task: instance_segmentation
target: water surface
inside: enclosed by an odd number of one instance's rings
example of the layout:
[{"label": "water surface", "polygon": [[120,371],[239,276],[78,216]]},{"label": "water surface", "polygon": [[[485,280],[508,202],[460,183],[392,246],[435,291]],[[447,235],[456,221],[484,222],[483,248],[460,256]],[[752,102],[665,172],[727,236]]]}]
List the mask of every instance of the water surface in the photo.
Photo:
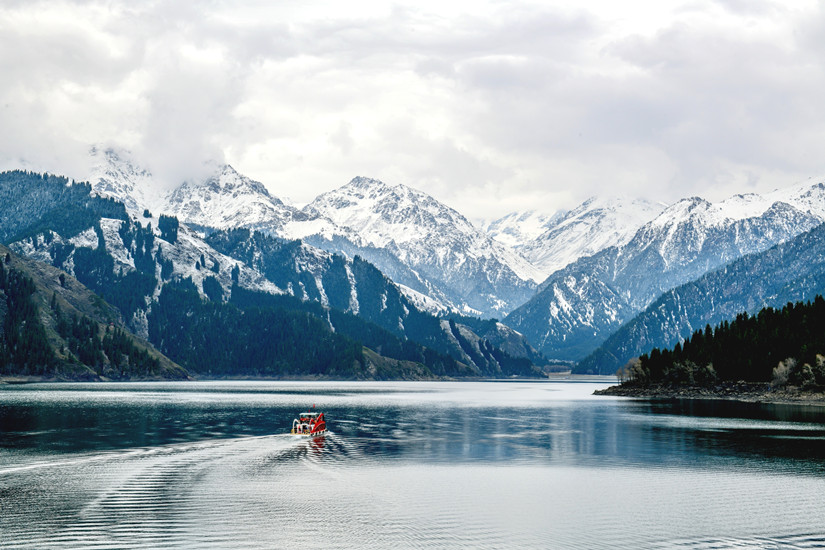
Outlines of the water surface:
[{"label": "water surface", "polygon": [[[0,388],[0,548],[732,548],[811,548],[825,546],[825,411],[816,407],[740,404],[717,401],[657,401],[591,396],[604,382],[345,383],[233,382],[23,385]],[[287,435],[293,416],[314,404],[327,414],[330,433],[314,440]]]}]

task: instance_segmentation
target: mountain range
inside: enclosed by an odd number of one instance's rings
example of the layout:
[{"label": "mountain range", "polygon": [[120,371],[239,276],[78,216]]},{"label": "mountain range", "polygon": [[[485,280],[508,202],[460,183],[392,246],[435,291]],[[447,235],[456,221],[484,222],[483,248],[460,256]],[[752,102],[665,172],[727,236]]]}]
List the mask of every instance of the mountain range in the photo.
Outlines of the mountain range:
[{"label": "mountain range", "polygon": [[666,205],[645,200],[618,196],[592,197],[570,211],[561,211],[551,216],[541,214],[534,211],[510,214],[485,226],[485,230],[497,240],[511,247],[544,274],[544,278],[581,258],[591,256],[610,246],[622,246],[632,239],[638,229],[663,211]]},{"label": "mountain range", "polygon": [[[255,229],[287,240],[300,239],[318,248],[352,257],[358,255],[374,264],[433,312],[450,311],[483,316],[502,316],[531,296],[544,275],[516,252],[496,241],[456,211],[421,192],[402,185],[391,186],[374,179],[357,177],[338,189],[321,195],[301,209],[286,204],[270,194],[262,184],[239,174],[230,165],[220,166],[212,176],[198,182],[186,181],[151,202],[134,190],[146,185],[147,170],[136,169],[126,154],[108,150],[90,180],[97,192],[135,206],[136,211],[147,209],[175,216],[181,221],[198,227]],[[120,174],[121,180],[115,184],[112,174]]]},{"label": "mountain range", "polygon": [[[21,214],[0,219],[0,231],[11,239],[9,246],[18,254],[60,268],[118,308],[129,330],[148,341],[192,372],[202,373],[211,356],[192,356],[193,351],[213,347],[233,330],[240,340],[255,340],[255,327],[245,325],[251,317],[238,314],[237,309],[255,309],[263,303],[278,322],[294,326],[296,319],[315,318],[307,328],[319,342],[318,347],[345,349],[362,368],[353,370],[335,354],[323,364],[339,362],[338,377],[382,377],[389,359],[422,365],[424,370],[404,368],[416,376],[482,376],[535,375],[530,358],[513,356],[494,345],[498,338],[510,348],[541,357],[526,345],[512,346],[512,339],[524,339],[505,328],[481,337],[460,324],[448,323],[417,308],[396,285],[370,264],[357,257],[351,260],[295,241],[286,241],[246,229],[229,231],[212,230],[206,238],[172,216],[130,212],[114,199],[93,197],[89,184],[73,184],[68,179],[21,172],[0,173],[0,195]],[[238,348],[228,346],[224,366],[209,371],[241,374],[243,358]],[[275,369],[280,373],[300,374],[307,358],[298,354],[292,363]],[[294,333],[291,341],[305,341],[312,350],[311,340]],[[216,339],[194,345],[212,330]],[[371,348],[369,354],[352,347],[356,342]],[[372,369],[378,356],[385,362],[383,369]],[[187,309],[191,310],[185,318],[175,317]]]},{"label": "mountain range", "polygon": [[[551,359],[577,362],[596,349],[603,341],[662,294],[746,254],[762,251],[812,228],[825,220],[822,187],[810,181],[763,195],[738,195],[715,204],[694,196],[668,206],[641,199],[622,197],[591,198],[572,210],[550,214],[534,212],[510,214],[477,230],[464,217],[425,194],[399,185],[391,186],[369,178],[354,178],[349,184],[320,196],[300,210],[278,201],[279,215],[271,222],[248,218],[241,226],[257,227],[280,237],[298,238],[319,248],[353,257],[357,255],[373,263],[422,306],[437,314],[449,311],[504,318],[504,324],[525,335],[530,343]],[[211,178],[195,187],[208,189]],[[166,208],[186,219],[185,211]],[[196,203],[206,203],[205,196],[199,196]],[[225,212],[238,210],[225,206]]]},{"label": "mountain range", "polygon": [[504,322],[525,335],[530,342],[549,357],[578,361],[594,350],[612,334],[665,292],[748,254],[760,252],[814,228],[825,220],[825,185],[805,183],[764,195],[738,195],[714,204],[697,197],[684,199],[665,209],[660,215],[643,225],[626,244],[607,248],[591,256],[582,258],[551,275],[541,285],[537,295],[505,317]]},{"label": "mountain range", "polygon": [[[694,196],[669,205],[624,197],[593,197],[570,211],[513,213],[481,227],[427,194],[405,186],[359,176],[299,208],[272,195],[264,185],[242,175],[228,165],[217,165],[211,176],[183,182],[162,193],[160,182],[123,152],[99,148],[92,151],[96,164],[89,183],[99,198],[94,216],[67,198],[68,214],[38,197],[16,197],[10,223],[0,224],[0,237],[16,251],[75,273],[87,271],[91,251],[103,249],[112,261],[104,267],[117,280],[131,276],[130,285],[142,291],[126,309],[126,323],[138,336],[151,336],[149,316],[167,281],[188,280],[200,296],[215,302],[233,302],[233,288],[321,306],[311,312],[335,331],[331,312],[361,319],[395,337],[412,341],[462,364],[477,375],[496,376],[525,370],[500,354],[541,364],[549,360],[579,362],[578,371],[612,372],[629,357],[686,337],[697,324],[755,308],[754,301],[767,303],[793,294],[775,289],[765,294],[738,295],[730,289],[747,286],[734,280],[700,281],[816,229],[825,219],[825,186],[816,179],[770,193],[737,195],[716,204]],[[817,289],[818,274],[800,271],[809,283],[789,282],[801,300]],[[755,283],[781,269],[774,261],[766,273],[735,269]],[[66,196],[89,191],[82,183],[60,190]],[[58,215],[63,230],[48,228],[43,219]],[[787,253],[801,259],[814,249],[801,247]],[[93,290],[104,282],[98,275],[88,276]],[[704,294],[682,295],[687,287],[703,289]],[[156,277],[153,288],[137,274]],[[35,219],[29,226],[14,221]]]}]

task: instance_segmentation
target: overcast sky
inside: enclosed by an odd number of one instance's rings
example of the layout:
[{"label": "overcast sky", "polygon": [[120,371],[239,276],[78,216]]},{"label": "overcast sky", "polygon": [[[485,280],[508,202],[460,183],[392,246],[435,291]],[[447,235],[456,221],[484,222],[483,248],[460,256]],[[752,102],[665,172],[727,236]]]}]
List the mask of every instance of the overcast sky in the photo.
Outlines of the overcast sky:
[{"label": "overcast sky", "polygon": [[669,202],[694,194],[717,200],[738,192],[766,191],[825,173],[825,9],[822,2],[745,0],[695,1],[432,1],[392,2],[290,1],[198,2],[3,0],[0,4],[0,168],[30,167],[83,178],[90,144],[126,148],[168,185],[199,173],[205,161],[228,162],[242,173],[264,183],[273,193],[303,203],[360,175],[422,189],[475,220],[496,218],[514,210],[571,208],[591,195],[619,193]]}]

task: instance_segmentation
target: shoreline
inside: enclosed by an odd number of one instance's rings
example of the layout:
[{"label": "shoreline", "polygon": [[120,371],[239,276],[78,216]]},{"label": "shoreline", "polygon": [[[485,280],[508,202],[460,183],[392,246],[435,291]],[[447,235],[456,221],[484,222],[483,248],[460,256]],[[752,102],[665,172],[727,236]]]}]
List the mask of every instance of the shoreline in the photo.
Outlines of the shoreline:
[{"label": "shoreline", "polygon": [[47,383],[91,383],[96,384],[140,382],[176,382],[221,381],[242,381],[329,382],[532,382],[565,380],[574,381],[588,381],[588,376],[595,378],[600,378],[594,375],[553,375],[546,377],[518,377],[496,378],[473,377],[453,378],[446,377],[405,379],[357,379],[337,378],[318,376],[270,377],[236,376],[231,377],[211,376],[190,376],[184,379],[176,378],[162,378],[154,377],[121,379],[93,378],[85,379],[56,377],[0,375],[0,387],[7,385],[18,385]]},{"label": "shoreline", "polygon": [[804,390],[794,387],[775,389],[768,383],[755,383],[737,382],[722,384],[712,387],[686,386],[682,387],[664,386],[650,386],[646,387],[618,385],[595,391],[593,395],[600,395],[652,399],[709,399],[735,401],[751,403],[807,405],[825,407],[825,393],[821,389],[814,391]]}]

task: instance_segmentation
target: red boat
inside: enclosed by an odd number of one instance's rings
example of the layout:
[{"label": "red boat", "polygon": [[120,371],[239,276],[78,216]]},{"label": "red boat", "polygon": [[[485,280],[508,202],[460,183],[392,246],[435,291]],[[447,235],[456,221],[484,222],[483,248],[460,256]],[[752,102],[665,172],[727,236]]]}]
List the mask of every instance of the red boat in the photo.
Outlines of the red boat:
[{"label": "red boat", "polygon": [[324,413],[312,412],[302,412],[293,422],[291,433],[296,435],[311,436],[321,435],[327,432]]}]

